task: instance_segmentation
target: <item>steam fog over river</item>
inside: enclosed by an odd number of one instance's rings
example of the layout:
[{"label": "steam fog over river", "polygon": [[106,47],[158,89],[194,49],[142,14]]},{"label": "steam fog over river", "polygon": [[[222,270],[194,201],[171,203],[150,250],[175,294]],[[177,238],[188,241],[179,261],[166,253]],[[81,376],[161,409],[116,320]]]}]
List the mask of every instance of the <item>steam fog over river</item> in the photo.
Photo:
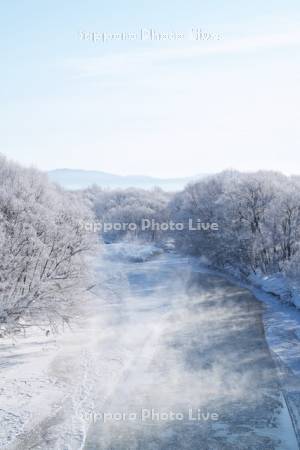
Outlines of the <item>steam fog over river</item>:
[{"label": "steam fog over river", "polygon": [[[53,367],[53,374],[67,383],[80,381],[80,388],[72,394],[72,399],[66,399],[56,417],[49,418],[32,434],[23,439],[22,448],[60,449],[110,450],[273,450],[294,450],[298,448],[290,418],[281,392],[276,370],[265,340],[262,322],[263,306],[246,290],[236,287],[219,277],[201,273],[193,262],[173,254],[158,255],[143,263],[129,256],[125,244],[105,245],[105,256],[98,262],[97,271],[98,284],[93,291],[95,295],[92,310],[92,324],[83,333],[80,343],[81,356],[76,358],[77,366],[65,357],[57,358]],[[77,370],[84,366],[84,375]]]},{"label": "steam fog over river", "polygon": [[[198,272],[187,260],[171,254],[160,256],[144,263],[128,263],[125,258],[120,258],[120,247],[106,246],[108,254],[103,266],[114,275],[109,283],[111,295],[107,299],[107,307],[114,330],[112,339],[103,345],[104,356],[107,350],[113,355],[117,352],[120,358],[120,371],[108,395],[104,399],[101,385],[95,397],[93,413],[84,418],[90,423],[84,448],[89,450],[104,449],[122,450],[245,449],[296,449],[292,426],[281,396],[275,368],[265,341],[262,323],[262,305],[246,291],[232,285],[220,278]],[[105,422],[100,412],[107,414]]]}]

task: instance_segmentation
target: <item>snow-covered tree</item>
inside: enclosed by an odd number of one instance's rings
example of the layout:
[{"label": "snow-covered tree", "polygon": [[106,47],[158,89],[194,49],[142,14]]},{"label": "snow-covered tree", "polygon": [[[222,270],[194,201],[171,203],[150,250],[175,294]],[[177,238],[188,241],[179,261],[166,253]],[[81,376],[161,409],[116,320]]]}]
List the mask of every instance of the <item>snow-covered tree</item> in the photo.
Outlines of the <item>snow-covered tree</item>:
[{"label": "snow-covered tree", "polygon": [[86,205],[77,193],[69,193],[50,183],[45,175],[34,169],[25,169],[1,156],[0,161],[0,326],[5,329],[10,328],[14,329],[22,326],[29,318],[37,322],[47,320],[52,321],[59,317],[64,317],[66,307],[74,298],[84,275],[84,264],[83,255],[90,249],[90,237],[81,229],[80,220],[89,213]]}]

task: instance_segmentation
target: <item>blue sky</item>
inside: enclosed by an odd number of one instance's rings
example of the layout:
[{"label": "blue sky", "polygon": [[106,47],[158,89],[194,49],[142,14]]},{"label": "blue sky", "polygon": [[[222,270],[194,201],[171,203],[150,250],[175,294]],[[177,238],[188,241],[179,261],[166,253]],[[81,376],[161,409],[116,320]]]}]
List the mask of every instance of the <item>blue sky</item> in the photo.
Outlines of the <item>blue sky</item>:
[{"label": "blue sky", "polygon": [[[66,1],[12,0],[1,5],[0,76],[0,152],[27,165],[32,164],[45,170],[62,167],[94,169],[123,174],[144,174],[162,176],[182,176],[231,168],[243,170],[271,169],[300,174],[300,129],[299,125],[300,83],[300,0],[236,1],[156,1]],[[141,29],[158,33],[184,33],[182,40],[122,40],[102,42],[81,39],[80,32],[139,33]],[[191,29],[199,29],[212,34],[213,39],[194,41]]]}]

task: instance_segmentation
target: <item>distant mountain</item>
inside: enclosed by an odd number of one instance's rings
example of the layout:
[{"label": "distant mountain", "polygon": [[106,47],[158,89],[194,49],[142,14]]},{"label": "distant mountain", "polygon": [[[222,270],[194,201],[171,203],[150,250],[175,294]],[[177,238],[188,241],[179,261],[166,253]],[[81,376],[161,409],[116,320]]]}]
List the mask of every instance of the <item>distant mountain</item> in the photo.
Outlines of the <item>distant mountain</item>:
[{"label": "distant mountain", "polygon": [[67,169],[57,169],[48,172],[49,179],[67,189],[74,190],[83,189],[92,185],[96,185],[108,188],[125,188],[134,187],[146,189],[150,189],[154,187],[159,187],[165,190],[176,191],[184,188],[185,185],[190,182],[203,177],[203,175],[193,177],[173,178],[158,178],[147,176],[132,175],[126,176],[116,175],[98,171],[79,170]]}]

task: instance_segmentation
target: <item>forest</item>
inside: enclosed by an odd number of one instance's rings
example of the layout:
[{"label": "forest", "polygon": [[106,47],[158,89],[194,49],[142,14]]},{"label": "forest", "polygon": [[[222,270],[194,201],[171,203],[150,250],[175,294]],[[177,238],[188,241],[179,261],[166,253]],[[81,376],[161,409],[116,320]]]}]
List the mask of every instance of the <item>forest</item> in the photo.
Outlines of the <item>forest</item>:
[{"label": "forest", "polygon": [[[49,181],[44,173],[32,168],[25,168],[2,157],[0,163],[0,335],[22,330],[32,323],[48,322],[53,325],[58,321],[68,320],[72,305],[80,300],[82,292],[88,288],[90,280],[89,257],[102,250],[100,244],[126,240],[134,240],[155,245],[161,248],[198,258],[206,265],[239,277],[264,276],[281,276],[292,286],[298,286],[300,254],[300,179],[273,172],[242,173],[234,171],[228,171],[205,177],[199,181],[188,184],[183,191],[174,193],[165,192],[158,188],[151,190],[134,189],[106,189],[96,186],[80,191],[66,191]],[[87,232],[82,224],[93,221],[136,224],[133,231],[124,229],[95,233]],[[198,222],[217,224],[217,228],[208,227],[190,231],[187,226],[164,230],[158,227],[143,227],[144,221],[159,223],[172,222],[185,224]]]}]

